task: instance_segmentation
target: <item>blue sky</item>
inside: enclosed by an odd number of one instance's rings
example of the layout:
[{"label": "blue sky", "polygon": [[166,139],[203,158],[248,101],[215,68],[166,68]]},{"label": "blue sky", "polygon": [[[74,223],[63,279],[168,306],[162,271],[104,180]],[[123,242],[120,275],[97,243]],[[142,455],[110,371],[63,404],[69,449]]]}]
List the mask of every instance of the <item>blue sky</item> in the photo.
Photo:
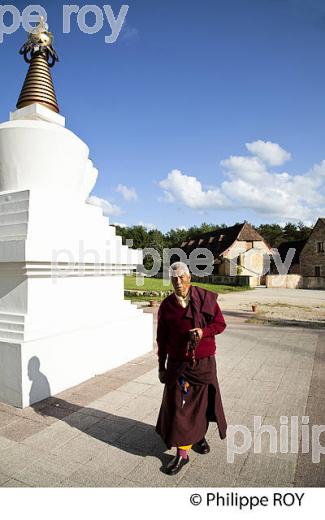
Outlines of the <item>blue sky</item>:
[{"label": "blue sky", "polygon": [[[53,70],[53,77],[62,115],[66,117],[67,126],[89,145],[92,159],[100,173],[90,201],[102,206],[111,221],[131,225],[142,223],[166,231],[172,227],[187,227],[204,221],[231,225],[245,219],[256,225],[268,222],[314,222],[318,216],[325,217],[325,9],[325,3],[320,0],[204,0],[200,2],[180,0],[140,0],[125,2],[130,6],[123,28],[115,44],[105,44],[105,35],[112,33],[106,20],[102,30],[92,36],[79,30],[74,14],[71,19],[71,34],[63,34],[63,6],[69,1],[39,2],[47,10],[50,29],[55,35],[55,46],[61,61]],[[1,86],[0,121],[7,121],[9,111],[14,109],[27,68],[17,51],[27,38],[24,28],[5,37],[0,49],[2,77]],[[123,2],[102,0],[95,5],[110,4],[117,15]],[[21,11],[30,3],[19,1],[14,4]],[[94,24],[94,17],[90,15],[86,23]],[[80,8],[89,2],[78,1]]]}]

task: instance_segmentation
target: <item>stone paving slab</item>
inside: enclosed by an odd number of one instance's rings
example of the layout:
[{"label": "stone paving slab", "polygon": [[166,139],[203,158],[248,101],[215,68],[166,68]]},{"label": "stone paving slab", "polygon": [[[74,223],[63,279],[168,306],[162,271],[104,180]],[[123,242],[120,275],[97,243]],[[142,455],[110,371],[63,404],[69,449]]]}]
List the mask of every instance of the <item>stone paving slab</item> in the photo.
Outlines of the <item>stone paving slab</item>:
[{"label": "stone paving slab", "polygon": [[40,451],[25,445],[18,443],[14,446],[0,451],[0,472],[8,476],[8,477],[12,477],[27,467],[32,466],[36,461],[42,457],[42,453]]},{"label": "stone paving slab", "polygon": [[107,441],[93,436],[88,434],[80,434],[75,437],[59,447],[50,451],[55,455],[62,456],[66,459],[80,464],[84,464],[88,462],[97,455],[98,456],[103,456],[107,449]]},{"label": "stone paving slab", "polygon": [[30,487],[59,487],[62,480],[62,474],[60,474],[59,467],[54,471],[48,467],[45,467],[39,463],[35,463],[27,467],[15,474],[15,479],[24,484]]},{"label": "stone paving slab", "polygon": [[[323,334],[318,336],[317,341],[317,345],[311,380],[306,408],[305,415],[309,417],[309,423],[312,425],[325,425],[325,402],[324,398],[325,376],[325,335]],[[323,461],[313,463],[311,458],[310,453],[303,453],[300,451],[298,455],[294,486],[312,486],[319,487],[325,485],[325,471]],[[325,432],[320,437],[320,444],[324,445]]]},{"label": "stone paving slab", "polygon": [[69,428],[67,424],[63,422],[57,422],[40,432],[29,437],[24,440],[22,445],[39,449],[50,452],[60,447],[67,442],[78,435],[78,430],[73,428]]},{"label": "stone paving slab", "polygon": [[6,448],[13,447],[17,445],[17,443],[8,439],[4,437],[0,436],[0,450],[2,450]]},{"label": "stone paving slab", "polygon": [[4,428],[8,427],[14,423],[16,423],[20,420],[20,416],[17,415],[12,413],[10,409],[5,411],[0,411],[0,431]]},{"label": "stone paving slab", "polygon": [[0,486],[3,486],[9,479],[8,475],[1,473],[0,474]]},{"label": "stone paving slab", "polygon": [[31,488],[29,487],[34,487],[36,486],[29,485],[21,482],[15,479],[10,479],[5,483],[4,483],[2,487],[6,488],[7,487],[18,488],[22,487],[26,487]]},{"label": "stone paving slab", "polygon": [[297,458],[294,454],[289,454],[284,458],[279,457],[275,454],[260,454],[250,453],[245,462],[240,472],[239,477],[244,480],[256,481],[266,486],[276,486],[281,484],[290,487],[293,485]]},{"label": "stone paving slab", "polygon": [[[41,458],[38,458],[37,463],[38,466],[42,466],[43,469],[48,470],[61,477],[60,480],[69,476],[73,473],[79,470],[82,466],[81,460],[79,458],[77,462],[73,461],[72,457],[70,457],[70,454],[66,455],[60,451],[51,453],[49,452],[42,452]],[[20,477],[19,480],[24,481]],[[18,473],[15,477],[18,478]]]},{"label": "stone paving slab", "polygon": [[89,464],[87,464],[78,471],[72,474],[69,478],[62,481],[60,486],[62,487],[117,487],[122,480],[122,477],[113,473],[112,469],[108,466],[104,467],[100,467],[100,472],[98,465],[92,466]]},{"label": "stone paving slab", "polygon": [[120,448],[116,446],[110,445],[105,452],[103,452],[100,456],[96,454],[91,461],[92,465],[97,465],[99,469],[103,466],[110,467],[112,470],[112,472],[124,478],[128,478],[129,474],[138,466],[143,463],[144,459],[143,454],[137,453],[133,453],[132,450],[127,451]]},{"label": "stone paving slab", "polygon": [[18,442],[22,442],[25,439],[39,432],[44,430],[44,426],[41,423],[24,418],[19,418],[18,421],[14,421],[14,422],[6,426],[0,430],[1,434],[4,438]]},{"label": "stone paving slab", "polygon": [[[154,352],[108,372],[24,410],[0,404],[0,487],[143,487],[258,486],[325,485],[324,459],[316,467],[311,461],[311,455],[298,453],[270,453],[269,435],[262,427],[274,426],[279,432],[280,416],[309,415],[311,424],[325,424],[325,405],[320,396],[324,394],[324,358],[325,332],[290,328],[277,328],[237,324],[227,328],[225,333],[217,338],[217,360],[219,381],[228,425],[240,425],[250,435],[251,445],[241,454],[235,454],[232,464],[227,458],[231,438],[221,441],[216,424],[211,424],[207,433],[212,452],[202,457],[191,450],[190,461],[177,476],[171,477],[162,472],[162,467],[173,456],[174,450],[167,450],[155,430],[163,389],[157,378],[157,360]],[[240,448],[243,441],[242,433],[237,431],[232,441]],[[254,415],[259,417],[262,430],[254,429]],[[261,453],[254,452],[259,434],[261,439]],[[297,439],[301,443],[301,430]]]}]

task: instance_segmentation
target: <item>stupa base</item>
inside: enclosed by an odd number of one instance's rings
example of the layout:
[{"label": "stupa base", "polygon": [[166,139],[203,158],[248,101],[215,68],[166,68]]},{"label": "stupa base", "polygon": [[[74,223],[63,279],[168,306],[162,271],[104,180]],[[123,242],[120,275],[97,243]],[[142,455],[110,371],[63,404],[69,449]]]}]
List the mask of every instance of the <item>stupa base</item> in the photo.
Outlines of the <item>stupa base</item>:
[{"label": "stupa base", "polygon": [[90,378],[123,364],[152,350],[153,346],[152,329],[152,314],[138,313],[126,320],[116,321],[98,326],[86,328],[29,341],[20,342],[0,341],[0,401],[16,407],[23,408],[76,385]]}]

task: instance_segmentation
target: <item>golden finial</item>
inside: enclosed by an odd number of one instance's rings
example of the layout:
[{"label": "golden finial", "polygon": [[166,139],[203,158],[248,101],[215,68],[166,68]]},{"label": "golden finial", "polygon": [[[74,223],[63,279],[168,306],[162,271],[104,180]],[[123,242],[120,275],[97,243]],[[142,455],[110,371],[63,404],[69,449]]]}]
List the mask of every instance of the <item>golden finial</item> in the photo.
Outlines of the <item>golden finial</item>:
[{"label": "golden finial", "polygon": [[40,16],[40,18],[38,26],[35,27],[33,33],[37,33],[41,32],[48,31],[48,25],[45,21],[45,18],[42,16]]},{"label": "golden finial", "polygon": [[[32,59],[36,52],[43,54],[46,58],[50,67],[53,67],[56,61],[60,61],[59,60],[58,56],[53,46],[54,37],[52,33],[48,29],[48,25],[45,21],[44,17],[41,15],[39,23],[34,29],[31,33],[29,33],[27,42],[23,45],[19,52],[22,55],[24,55],[25,62],[30,63]],[[30,57],[28,56],[30,53]]]},{"label": "golden finial", "polygon": [[45,21],[44,17],[40,17],[39,23],[32,32],[29,33],[27,42],[22,47],[19,52],[30,66],[18,101],[16,105],[18,109],[36,103],[40,103],[46,106],[53,111],[58,113],[59,109],[53,84],[50,69],[59,59],[53,45],[54,38],[52,33],[48,31],[48,26]]}]

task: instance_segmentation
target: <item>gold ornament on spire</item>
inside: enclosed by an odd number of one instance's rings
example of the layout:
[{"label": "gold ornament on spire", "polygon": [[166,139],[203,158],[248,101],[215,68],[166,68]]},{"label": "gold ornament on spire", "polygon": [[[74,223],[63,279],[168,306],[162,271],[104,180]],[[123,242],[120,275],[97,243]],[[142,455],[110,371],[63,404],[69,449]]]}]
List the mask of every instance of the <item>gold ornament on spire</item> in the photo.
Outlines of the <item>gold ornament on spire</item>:
[{"label": "gold ornament on spire", "polygon": [[59,59],[53,45],[54,38],[52,33],[48,31],[48,26],[45,21],[44,17],[40,17],[40,21],[38,25],[28,36],[28,40],[21,48],[19,53],[24,56],[24,60],[30,65],[17,105],[17,109],[36,103],[40,103],[46,106],[53,111],[58,113],[59,109],[50,70]]}]

